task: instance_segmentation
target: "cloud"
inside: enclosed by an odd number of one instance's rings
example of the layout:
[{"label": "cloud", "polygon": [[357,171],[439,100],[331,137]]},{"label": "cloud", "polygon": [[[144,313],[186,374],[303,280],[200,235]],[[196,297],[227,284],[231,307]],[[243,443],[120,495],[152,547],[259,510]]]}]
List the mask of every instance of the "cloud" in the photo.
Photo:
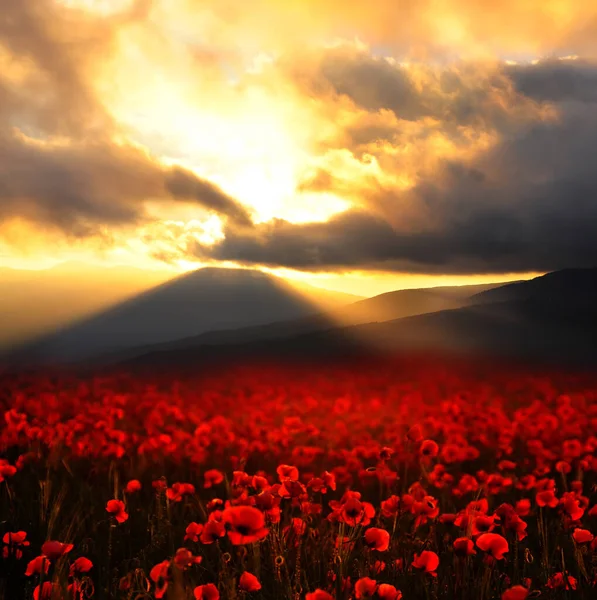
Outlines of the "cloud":
[{"label": "cloud", "polygon": [[[350,97],[362,122],[362,113],[383,119],[384,134],[358,141],[353,135],[337,136],[331,146],[323,149],[322,167],[303,180],[301,189],[350,195],[358,206],[323,223],[294,224],[279,219],[248,232],[238,232],[232,227],[225,229],[225,238],[207,249],[194,242],[187,251],[200,258],[314,270],[376,270],[463,274],[468,273],[544,271],[571,266],[597,266],[597,236],[593,235],[597,216],[597,175],[593,163],[593,150],[597,135],[597,116],[594,93],[597,65],[587,62],[548,60],[522,66],[495,65],[469,80],[462,71],[446,69],[449,85],[411,86],[412,78],[403,68],[360,57],[356,63],[360,80],[369,81],[366,92],[344,85],[341,95]],[[334,70],[344,82],[353,80],[354,59]],[[488,142],[475,145],[470,133],[484,131]],[[395,172],[408,174],[411,183],[398,186]],[[415,152],[400,152],[407,144],[419,144],[422,154]],[[576,82],[562,91],[557,84],[564,81]],[[351,168],[342,169],[337,161],[340,155]],[[438,152],[433,151],[438,138],[444,141]],[[330,92],[326,86],[315,86],[323,94]],[[398,87],[387,84],[396,77]],[[434,81],[447,82],[441,74]],[[396,98],[387,93],[394,88]]]},{"label": "cloud", "polygon": [[0,18],[0,157],[0,222],[20,218],[79,237],[98,235],[104,228],[143,222],[147,217],[144,203],[149,200],[164,202],[191,202],[202,208],[228,217],[238,224],[250,224],[250,218],[246,210],[217,186],[200,178],[190,171],[163,165],[146,150],[128,141],[104,105],[94,86],[94,77],[102,68],[102,57],[111,53],[122,29],[147,18],[149,4],[145,1],[133,3],[129,9],[104,19],[93,18],[80,10],[61,7],[50,0],[19,0],[19,2],[3,2]]}]

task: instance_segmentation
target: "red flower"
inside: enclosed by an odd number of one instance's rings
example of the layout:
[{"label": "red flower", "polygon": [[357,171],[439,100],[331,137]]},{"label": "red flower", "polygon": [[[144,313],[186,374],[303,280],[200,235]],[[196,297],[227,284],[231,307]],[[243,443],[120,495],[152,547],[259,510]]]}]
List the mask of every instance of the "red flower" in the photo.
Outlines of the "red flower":
[{"label": "red flower", "polygon": [[265,526],[265,518],[262,512],[255,508],[248,506],[233,506],[225,509],[222,516],[222,521],[229,526],[228,536],[231,542],[235,545],[249,544],[260,540],[266,537],[269,531]]},{"label": "red flower", "polygon": [[586,543],[591,542],[594,538],[593,534],[589,531],[585,529],[575,528],[573,534],[574,541],[578,544]]},{"label": "red flower", "polygon": [[554,490],[545,490],[536,494],[536,502],[539,507],[543,507],[548,506],[554,509],[558,504],[558,500],[553,491]]},{"label": "red flower", "polygon": [[419,450],[420,455],[424,457],[431,458],[436,457],[439,451],[438,445],[435,441],[431,440],[424,440]]},{"label": "red flower", "polygon": [[377,592],[378,598],[385,600],[402,600],[402,595],[401,591],[396,589],[395,586],[388,584],[384,583],[379,585]]},{"label": "red flower", "polygon": [[70,569],[70,575],[71,577],[79,574],[89,572],[93,566],[93,562],[85,557],[79,557],[71,564]]},{"label": "red flower", "polygon": [[62,597],[60,585],[56,583],[52,583],[47,581],[46,580],[40,588],[39,584],[34,590],[33,595],[33,600],[58,600]]},{"label": "red flower", "polygon": [[503,592],[500,600],[525,600],[529,594],[529,590],[521,585],[516,585]]},{"label": "red flower", "polygon": [[25,573],[26,576],[31,576],[35,574],[41,574],[43,569],[44,574],[48,573],[50,562],[46,556],[42,555],[30,561],[27,566]]},{"label": "red flower", "polygon": [[482,550],[489,553],[494,558],[498,560],[505,559],[504,554],[508,552],[509,548],[507,540],[501,535],[493,533],[484,533],[476,541],[476,545]]},{"label": "red flower", "polygon": [[386,530],[378,528],[369,528],[365,533],[365,541],[369,548],[382,552],[387,550],[389,546],[390,539],[390,535]]},{"label": "red flower", "polygon": [[460,537],[455,540],[453,544],[454,550],[456,555],[461,556],[467,556],[476,554],[476,551],[474,549],[474,545],[471,539],[464,537]]},{"label": "red flower", "polygon": [[298,481],[299,477],[299,471],[295,466],[285,465],[284,464],[277,467],[277,473],[281,482],[289,481]]},{"label": "red flower", "polygon": [[204,488],[207,489],[219,484],[224,481],[224,474],[220,471],[216,469],[209,469],[204,474]]},{"label": "red flower", "polygon": [[195,522],[191,522],[186,528],[185,532],[185,536],[183,542],[189,540],[194,542],[198,542],[199,536],[203,530],[203,525]]},{"label": "red flower", "polygon": [[436,570],[439,565],[439,557],[435,552],[431,551],[423,551],[420,555],[415,553],[414,558],[412,565],[414,568],[423,570],[427,573],[435,577],[437,576]]},{"label": "red flower", "polygon": [[176,482],[172,486],[166,490],[166,495],[169,500],[175,502],[180,502],[185,495],[191,495],[195,493],[195,488],[192,484]]},{"label": "red flower", "polygon": [[165,594],[167,590],[170,579],[170,561],[164,560],[153,567],[150,572],[150,579],[156,584],[156,593],[155,591],[156,600],[162,598]]},{"label": "red flower", "polygon": [[420,425],[416,424],[410,428],[406,435],[406,437],[410,442],[414,443],[418,443],[423,440],[423,436],[422,431]]},{"label": "red flower", "polygon": [[387,518],[394,518],[397,514],[399,510],[400,504],[400,498],[395,495],[391,495],[388,499],[381,502],[381,511],[383,516]]},{"label": "red flower", "polygon": [[210,584],[201,585],[194,588],[194,594],[195,600],[219,600],[220,596],[217,587],[212,583],[208,583]]},{"label": "red flower", "polygon": [[67,553],[71,551],[75,547],[71,544],[64,544],[60,542],[56,541],[48,541],[43,544],[41,548],[42,554],[46,556],[49,560],[57,560]]},{"label": "red flower", "polygon": [[226,534],[225,526],[222,522],[214,520],[209,520],[203,527],[203,529],[200,535],[200,540],[202,544],[209,544],[213,543]]},{"label": "red flower", "polygon": [[245,571],[241,576],[239,580],[239,586],[241,590],[248,592],[253,592],[257,591],[261,589],[261,584],[256,576],[250,573]]},{"label": "red flower", "polygon": [[12,554],[17,559],[22,559],[22,552],[21,547],[25,547],[30,545],[30,542],[26,540],[27,533],[23,531],[18,532],[11,532],[5,533],[2,539],[3,543],[7,545],[3,549],[3,557],[7,558]]},{"label": "red flower", "polygon": [[140,491],[142,487],[141,482],[135,479],[131,479],[127,484],[125,488],[125,493],[134,493]]},{"label": "red flower", "polygon": [[377,589],[378,585],[376,581],[372,579],[367,577],[363,577],[358,580],[355,584],[354,589],[357,600],[373,597]]},{"label": "red flower", "polygon": [[186,569],[194,564],[200,564],[202,561],[202,557],[194,556],[191,551],[185,548],[179,548],[176,552],[173,561],[176,566],[182,570]]},{"label": "red flower", "polygon": [[551,589],[555,589],[576,590],[577,586],[577,580],[570,575],[566,576],[561,572],[555,574],[549,578],[547,583],[547,587]]},{"label": "red flower", "polygon": [[125,503],[119,500],[114,499],[107,502],[106,511],[114,516],[114,517],[118,523],[123,523],[128,519],[129,515],[125,510]]},{"label": "red flower", "polygon": [[334,600],[333,596],[329,594],[329,593],[321,589],[317,589],[313,592],[306,594],[305,600]]}]

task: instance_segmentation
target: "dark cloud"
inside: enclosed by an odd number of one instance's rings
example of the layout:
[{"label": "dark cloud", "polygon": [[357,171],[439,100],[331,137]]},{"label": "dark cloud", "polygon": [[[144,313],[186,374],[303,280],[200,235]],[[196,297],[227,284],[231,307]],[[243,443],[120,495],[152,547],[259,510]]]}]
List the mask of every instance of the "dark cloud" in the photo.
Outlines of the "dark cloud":
[{"label": "dark cloud", "polygon": [[7,69],[0,73],[0,221],[18,217],[77,236],[95,235],[104,226],[131,224],[144,220],[144,204],[146,200],[191,202],[229,217],[238,224],[248,224],[250,219],[245,209],[216,186],[187,171],[162,166],[137,146],[113,141],[118,133],[116,125],[96,94],[91,83],[105,56],[109,55],[119,28],[146,18],[151,3],[144,0],[134,3],[129,11],[104,19],[90,18],[80,11],[59,8],[52,0],[1,0],[0,5],[0,49],[9,59]]},{"label": "dark cloud", "polygon": [[[588,64],[562,60],[555,65],[539,63],[515,70],[516,86],[521,89],[523,73],[527,93],[541,100],[551,100],[555,117],[530,119],[517,128],[494,126],[500,140],[488,149],[465,159],[450,158],[438,161],[432,173],[409,190],[389,189],[381,185],[352,190],[355,196],[362,195],[364,210],[346,212],[325,223],[295,224],[279,221],[261,225],[252,232],[238,232],[228,227],[225,239],[211,247],[194,246],[189,250],[199,257],[311,270],[366,269],[458,274],[471,273],[545,271],[562,268],[597,266],[597,170],[594,166],[594,150],[597,143],[597,114],[593,100],[590,77],[579,78],[578,71],[591,74]],[[323,170],[304,183],[309,190],[341,190],[344,184]],[[549,83],[550,72],[557,81],[574,80],[578,83],[555,96],[558,87]]]},{"label": "dark cloud", "polygon": [[547,59],[534,64],[522,64],[510,65],[505,68],[505,72],[512,80],[518,90],[525,95],[541,101],[561,102],[566,101],[589,103],[597,103],[597,62],[579,59],[560,60],[556,59]]}]

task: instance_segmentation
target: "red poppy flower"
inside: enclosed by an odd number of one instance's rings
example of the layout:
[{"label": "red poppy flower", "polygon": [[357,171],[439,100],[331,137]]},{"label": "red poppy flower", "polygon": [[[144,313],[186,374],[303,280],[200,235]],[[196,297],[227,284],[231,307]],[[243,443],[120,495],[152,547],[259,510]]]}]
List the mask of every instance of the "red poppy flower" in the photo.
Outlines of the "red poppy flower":
[{"label": "red poppy flower", "polygon": [[195,493],[195,487],[191,484],[187,483],[175,482],[171,487],[166,489],[166,495],[168,499],[173,502],[180,502],[185,495],[191,495]]},{"label": "red poppy flower", "polygon": [[222,516],[223,522],[229,526],[228,536],[231,542],[235,545],[249,544],[260,540],[267,536],[269,530],[265,526],[265,519],[263,513],[257,509],[249,506],[233,506],[225,509]]},{"label": "red poppy flower", "polygon": [[354,588],[355,596],[357,600],[369,598],[373,597],[377,589],[378,585],[376,581],[372,579],[367,577],[363,577],[358,580],[355,584]]},{"label": "red poppy flower", "polygon": [[191,522],[186,528],[183,542],[189,540],[194,542],[198,542],[199,536],[203,530],[203,525],[195,522]]},{"label": "red poppy flower", "polygon": [[41,548],[42,554],[46,556],[49,560],[57,560],[72,550],[74,546],[71,544],[64,544],[60,542],[56,541],[48,541],[43,544]]},{"label": "red poppy flower", "polygon": [[369,528],[365,533],[365,541],[368,547],[374,550],[382,552],[387,550],[389,546],[390,538],[390,534],[386,530],[379,528]]},{"label": "red poppy flower", "polygon": [[39,585],[34,589],[33,596],[33,600],[58,600],[62,597],[60,585],[57,583],[52,583],[47,581],[42,584],[41,588]]},{"label": "red poppy flower", "polygon": [[431,440],[425,440],[421,445],[419,452],[421,456],[428,458],[432,458],[437,456],[439,451],[439,446],[435,441]]},{"label": "red poppy flower", "polygon": [[577,579],[570,575],[564,576],[563,572],[558,572],[549,578],[547,584],[547,588],[554,589],[577,590]]},{"label": "red poppy flower", "polygon": [[89,572],[93,566],[93,562],[85,557],[79,557],[71,564],[70,569],[70,575],[71,577],[79,574]]},{"label": "red poppy flower", "polygon": [[208,489],[214,486],[214,485],[218,485],[224,481],[224,474],[220,471],[216,469],[209,469],[204,474],[204,488]]},{"label": "red poppy flower", "polygon": [[383,583],[379,585],[377,591],[377,595],[379,599],[386,600],[402,600],[402,595],[401,591],[396,589],[394,585]]},{"label": "red poppy flower", "polygon": [[437,576],[436,570],[439,565],[439,557],[435,552],[431,551],[424,551],[419,554],[415,553],[414,558],[412,565],[414,568],[423,570],[427,573],[435,577]]},{"label": "red poppy flower", "polygon": [[468,556],[476,554],[476,552],[474,549],[474,544],[472,540],[468,538],[464,537],[460,537],[455,540],[453,544],[455,554],[459,556]]},{"label": "red poppy flower", "polygon": [[516,585],[504,591],[501,597],[501,600],[524,600],[528,597],[529,591],[528,589],[521,585]]},{"label": "red poppy flower", "polygon": [[157,600],[165,596],[170,579],[170,561],[164,560],[153,567],[150,572],[150,579],[155,583],[156,587],[155,595]]},{"label": "red poppy flower", "polygon": [[547,506],[553,508],[555,508],[558,504],[558,500],[553,491],[554,490],[544,490],[536,494],[536,502],[539,507],[543,507]]},{"label": "red poppy flower", "polygon": [[50,562],[48,558],[44,555],[42,555],[35,558],[28,563],[25,573],[26,576],[31,576],[35,574],[41,574],[43,569],[43,573],[47,574],[49,570]]},{"label": "red poppy flower", "polygon": [[525,517],[529,515],[531,507],[531,503],[529,499],[522,499],[516,503],[515,508],[516,513],[521,517]]},{"label": "red poppy flower", "polygon": [[575,528],[573,533],[573,537],[576,543],[579,544],[591,542],[594,538],[593,534],[589,531],[585,529]]},{"label": "red poppy flower", "polygon": [[320,589],[316,589],[315,591],[306,594],[305,600],[334,600],[332,595],[325,591]]},{"label": "red poppy flower", "polygon": [[215,542],[226,534],[225,526],[222,522],[214,520],[209,520],[203,527],[203,529],[200,535],[200,540],[202,544],[210,544]]},{"label": "red poppy flower", "polygon": [[400,504],[400,499],[397,495],[392,495],[387,499],[381,502],[381,511],[383,516],[387,518],[394,518],[397,514],[399,510]]},{"label": "red poppy flower", "polygon": [[299,477],[299,473],[298,469],[294,466],[282,464],[277,467],[277,473],[281,482],[288,481],[298,481]]},{"label": "red poppy flower", "polygon": [[195,587],[193,592],[195,600],[219,600],[220,596],[217,587],[212,583],[202,585]]},{"label": "red poppy flower", "polygon": [[504,554],[508,552],[509,548],[507,540],[501,535],[493,533],[484,533],[476,541],[476,545],[482,550],[489,553],[494,559],[500,560],[505,558]]},{"label": "red poppy flower", "polygon": [[141,490],[142,486],[140,481],[135,479],[131,479],[127,484],[124,491],[129,494],[137,492]]},{"label": "red poppy flower", "polygon": [[125,510],[125,503],[119,500],[114,499],[107,502],[106,511],[114,516],[114,517],[118,523],[123,523],[128,519],[129,515]]},{"label": "red poppy flower", "polygon": [[423,439],[423,434],[420,425],[416,424],[410,428],[407,433],[406,437],[410,442],[415,443],[420,443]]},{"label": "red poppy flower", "polygon": [[239,588],[244,591],[249,592],[254,592],[260,590],[262,586],[257,577],[249,572],[244,571],[239,580]]}]

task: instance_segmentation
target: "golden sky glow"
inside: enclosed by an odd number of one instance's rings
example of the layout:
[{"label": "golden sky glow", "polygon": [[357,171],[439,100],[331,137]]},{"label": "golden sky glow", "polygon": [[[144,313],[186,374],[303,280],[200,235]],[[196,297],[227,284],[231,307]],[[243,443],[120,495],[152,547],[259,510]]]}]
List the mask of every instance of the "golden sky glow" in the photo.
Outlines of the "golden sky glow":
[{"label": "golden sky glow", "polygon": [[[529,194],[512,191],[513,172],[535,185],[546,183],[547,166],[533,160],[519,171],[509,144],[517,144],[522,132],[561,125],[566,116],[557,100],[527,90],[517,79],[516,68],[593,61],[597,56],[597,5],[591,0],[420,0],[416,1],[264,0],[24,0],[11,25],[0,29],[0,81],[11,101],[1,113],[0,134],[23,153],[20,162],[0,169],[0,184],[10,181],[8,200],[0,199],[0,265],[35,269],[73,259],[154,269],[183,270],[214,263],[262,268],[325,287],[365,295],[406,287],[510,280],[549,270],[552,264],[543,255],[518,263],[512,256],[526,250],[520,241],[504,249],[520,226],[498,217],[503,229],[487,249],[476,250],[476,240],[468,241],[469,222],[496,218],[496,206],[514,216]],[[339,256],[351,243],[351,236],[329,249],[322,246],[344,226],[338,219],[357,212],[382,222],[411,249],[386,253],[365,240],[362,246],[372,259]],[[13,175],[22,164],[33,164],[40,183],[26,173]],[[443,251],[444,229],[452,236],[462,231],[462,248],[447,240]],[[468,173],[474,182],[460,194],[460,179]],[[300,253],[304,234],[312,266]],[[466,194],[480,181],[485,188],[469,198]],[[26,49],[14,41],[26,34],[31,43]],[[439,249],[430,259],[425,241]],[[336,227],[330,235],[317,223]]]}]

